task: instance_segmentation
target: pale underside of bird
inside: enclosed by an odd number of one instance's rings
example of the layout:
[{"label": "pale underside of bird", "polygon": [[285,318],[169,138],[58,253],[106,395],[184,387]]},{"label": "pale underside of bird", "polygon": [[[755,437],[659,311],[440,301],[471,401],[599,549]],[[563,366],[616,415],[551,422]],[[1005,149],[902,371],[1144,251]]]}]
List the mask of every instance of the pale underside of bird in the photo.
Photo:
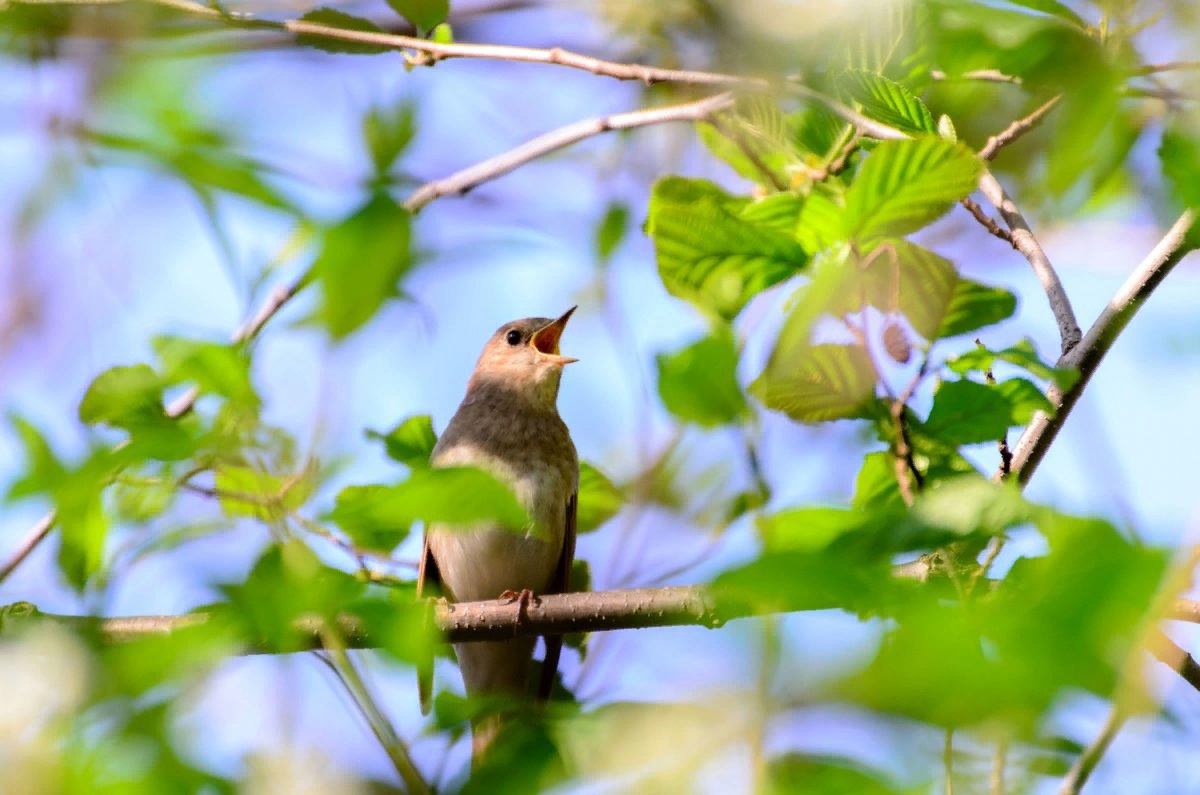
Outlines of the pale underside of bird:
[{"label": "pale underside of bird", "polygon": [[[558,319],[530,318],[503,325],[488,341],[468,385],[467,394],[436,445],[431,458],[433,467],[474,466],[490,472],[509,486],[531,519],[526,528],[429,526],[426,531],[417,584],[418,597],[436,593],[454,602],[496,599],[505,594],[530,593],[536,595],[568,591],[575,546],[576,505],[579,467],[576,451],[555,404],[563,366],[576,360],[559,355],[558,342],[574,307]],[[458,643],[454,646],[468,697],[527,698],[535,639],[530,637],[501,641]],[[545,638],[546,654],[538,690],[539,698],[547,698],[554,682],[563,639],[557,636]],[[476,762],[501,728],[502,714],[473,724],[473,755]],[[418,668],[422,711],[428,712],[432,683],[432,660]]]}]

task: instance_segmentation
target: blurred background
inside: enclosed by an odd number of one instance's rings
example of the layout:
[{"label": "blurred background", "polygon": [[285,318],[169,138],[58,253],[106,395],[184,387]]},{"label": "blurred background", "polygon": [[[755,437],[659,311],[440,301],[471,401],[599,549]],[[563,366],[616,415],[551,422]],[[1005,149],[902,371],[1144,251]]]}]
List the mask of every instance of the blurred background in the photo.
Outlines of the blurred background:
[{"label": "blurred background", "polygon": [[[226,30],[156,6],[0,5],[0,409],[36,425],[63,459],[78,458],[104,436],[81,426],[76,409],[92,378],[108,367],[154,360],[153,338],[164,333],[223,342],[256,310],[272,287],[294,281],[312,261],[317,230],[355,211],[377,183],[363,129],[368,115],[411,108],[415,134],[385,186],[396,197],[577,119],[640,108],[675,91],[534,64],[456,60],[411,69],[396,52],[368,57],[307,49],[275,30]],[[643,226],[651,182],[667,173],[703,177],[744,193],[749,184],[708,153],[688,123],[598,136],[456,197],[438,198],[412,221],[414,260],[398,295],[356,332],[335,342],[315,320],[317,296],[304,292],[273,318],[254,347],[252,379],[263,401],[262,420],[294,437],[298,458],[313,456],[329,469],[312,501],[328,506],[344,484],[396,481],[399,471],[365,429],[385,431],[407,415],[430,413],[439,432],[453,414],[484,340],[510,318],[557,315],[578,303],[562,349],[582,360],[565,374],[559,406],[582,456],[620,485],[642,484],[648,493],[579,543],[595,589],[700,582],[754,554],[757,542],[748,517],[722,528],[724,504],[752,483],[741,430],[682,427],[657,397],[655,358],[704,334],[705,318],[664,291]],[[674,760],[685,727],[703,726],[684,766],[694,792],[740,792],[751,788],[751,745],[854,757],[918,792],[937,780],[943,737],[938,730],[819,698],[821,682],[871,655],[883,624],[825,610],[731,625],[606,633],[590,637],[586,663],[568,653],[563,678],[587,705],[650,701],[696,706],[646,732]],[[1193,458],[1200,445],[1200,270],[1185,260],[1119,340],[1028,489],[1031,499],[1102,517],[1154,545],[1178,549],[1196,540],[1198,507]],[[308,655],[228,659],[202,677],[171,707],[171,740],[190,764],[263,792],[354,791],[364,780],[394,781],[391,765],[328,671]],[[738,71],[765,68],[749,41],[833,11],[805,2],[714,3],[703,0],[572,2],[454,0],[449,17],[455,40],[563,48],[618,61]],[[118,562],[102,584],[79,594],[59,574],[53,537],[0,586],[0,605],[27,599],[48,612],[128,615],[181,613],[218,598],[217,584],[243,578],[270,538],[264,525],[224,515],[213,500],[185,493],[154,523],[113,529],[108,544]],[[1156,180],[1155,136],[1138,139],[1111,200],[1082,206],[1070,196],[1019,195],[1086,328],[1164,230],[1162,209],[1146,199],[1138,182]],[[1087,791],[1178,793],[1199,789],[1200,696],[1164,668],[1153,673],[1169,708],[1133,722],[1120,736]],[[869,440],[850,422],[808,427],[762,411],[758,454],[776,506],[847,501]],[[957,208],[921,238],[971,277],[1010,288],[1021,298],[1016,316],[986,333],[993,349],[1030,337],[1051,362],[1059,345],[1053,317],[1026,261]],[[443,785],[462,779],[467,747],[424,729],[409,668],[363,652],[356,656],[425,774]],[[1142,4],[1136,47],[1152,63],[1186,59],[1200,44],[1195,10],[1183,4]],[[761,370],[788,293],[777,288],[754,301],[737,323],[747,347],[738,375],[745,385]],[[88,672],[53,669],[61,688],[9,692],[10,718],[82,703]],[[1055,714],[1053,732],[1086,744],[1108,712],[1100,698],[1079,695]],[[36,499],[8,503],[0,514],[0,548],[6,556],[49,506]],[[759,679],[774,677],[792,700],[756,739],[749,731]],[[59,655],[25,647],[0,653],[9,688]],[[0,433],[0,484],[18,478],[26,460],[16,433]],[[336,8],[403,32],[406,25],[383,2],[349,2]],[[261,0],[227,7],[271,18],[293,18],[311,9],[287,1]],[[765,673],[761,661],[767,635],[784,645],[787,667]],[[127,556],[165,523],[179,530],[174,542]],[[979,128],[988,135],[1019,115],[1000,102]],[[961,765],[985,769],[991,752],[966,742]],[[618,776],[570,791],[621,792],[633,787]],[[605,220],[624,231],[610,252],[596,242]],[[1000,562],[1037,551],[1037,542],[1016,540]],[[1200,92],[1200,72],[1178,74],[1177,90]],[[1184,648],[1200,647],[1200,633],[1171,628]],[[979,448],[972,460],[994,470],[995,449]],[[440,686],[459,687],[453,666],[442,664]],[[1034,776],[1033,791],[1054,791],[1058,779]],[[418,537],[394,555],[416,561]],[[858,2],[843,13],[870,15],[875,4]],[[1020,149],[1004,167],[1023,178]]]}]

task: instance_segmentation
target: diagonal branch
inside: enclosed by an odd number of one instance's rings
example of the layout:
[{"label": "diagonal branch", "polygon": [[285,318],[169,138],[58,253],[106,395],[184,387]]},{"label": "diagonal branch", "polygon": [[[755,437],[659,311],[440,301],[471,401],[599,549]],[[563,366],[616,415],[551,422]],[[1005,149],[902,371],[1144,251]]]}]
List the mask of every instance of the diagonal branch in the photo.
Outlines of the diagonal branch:
[{"label": "diagonal branch", "polygon": [[1052,417],[1040,412],[1027,427],[1013,448],[1012,468],[1021,484],[1028,482],[1086,385],[1117,337],[1148,297],[1180,260],[1192,250],[1186,238],[1197,222],[1196,211],[1189,210],[1182,213],[1167,233],[1130,275],[1079,343],[1059,359],[1057,366],[1079,370],[1079,379],[1065,392],[1052,385],[1047,395],[1055,409]]},{"label": "diagonal branch", "polygon": [[989,161],[993,159],[1003,147],[1007,146],[1039,125],[1062,99],[1062,94],[1055,96],[1028,115],[1011,123],[1006,129],[988,139],[984,146],[979,152],[979,156],[983,159]]},{"label": "diagonal branch", "polygon": [[615,114],[579,121],[537,137],[513,149],[458,172],[448,177],[425,184],[412,194],[404,203],[405,208],[414,213],[441,196],[464,194],[476,186],[507,173],[528,162],[588,138],[613,130],[622,130],[670,122],[702,120],[733,105],[733,96],[727,92],[695,101],[662,107]]},{"label": "diagonal branch", "polygon": [[1160,630],[1155,630],[1149,639],[1148,648],[1152,655],[1179,674],[1181,678],[1200,693],[1200,665],[1191,654],[1186,651]]},{"label": "diagonal branch", "polygon": [[1059,790],[1059,795],[1078,795],[1093,771],[1125,723],[1128,713],[1118,705],[1114,705],[1099,735],[1085,748],[1069,771]]},{"label": "diagonal branch", "polygon": [[[256,314],[233,335],[232,342],[238,344],[246,342],[253,338],[277,312],[303,288],[305,281],[303,277],[290,285],[277,287]],[[51,532],[57,520],[56,510],[51,510],[30,529],[16,550],[0,568],[0,584],[10,576]],[[193,387],[167,406],[166,413],[169,417],[178,418],[190,412],[199,396],[198,388]]]}]

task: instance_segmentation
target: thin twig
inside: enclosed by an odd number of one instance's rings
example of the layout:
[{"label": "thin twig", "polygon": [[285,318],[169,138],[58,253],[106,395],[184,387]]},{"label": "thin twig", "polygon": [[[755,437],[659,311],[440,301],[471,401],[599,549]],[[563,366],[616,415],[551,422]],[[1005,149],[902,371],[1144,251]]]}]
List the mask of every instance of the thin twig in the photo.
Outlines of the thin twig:
[{"label": "thin twig", "polygon": [[788,186],[785,180],[778,175],[771,167],[766,164],[740,130],[724,123],[715,115],[710,115],[708,122],[721,134],[732,141],[743,154],[770,183],[778,191],[787,190]]},{"label": "thin twig", "polygon": [[986,161],[992,161],[1001,149],[1009,145],[1036,127],[1062,99],[1062,94],[1055,96],[1026,116],[1013,122],[1004,130],[988,139],[983,147],[979,152],[979,156]]},{"label": "thin twig", "polygon": [[982,69],[969,71],[956,75],[948,75],[941,70],[932,70],[930,76],[933,80],[940,81],[969,80],[974,81],[1004,83],[1018,85],[1022,84],[1022,78],[1006,74],[996,69]]},{"label": "thin twig", "polygon": [[1018,249],[1011,233],[1002,227],[983,210],[980,205],[969,197],[964,197],[959,201],[983,227],[991,234],[1007,243],[1015,249]]},{"label": "thin twig", "polygon": [[579,121],[537,137],[513,149],[458,172],[448,177],[427,183],[414,192],[404,203],[405,208],[414,213],[441,196],[463,194],[482,183],[507,173],[521,165],[590,137],[606,132],[671,122],[704,120],[716,112],[733,106],[733,96],[727,92],[699,100],[675,105],[616,114]]},{"label": "thin twig", "polygon": [[329,664],[357,706],[403,782],[408,793],[415,795],[432,795],[433,791],[421,775],[414,762],[407,746],[397,733],[391,722],[379,707],[362,677],[335,632],[326,631],[322,633],[323,644],[331,658]]},{"label": "thin twig", "polygon": [[[305,283],[303,278],[287,286],[280,286],[273,291],[260,309],[232,338],[234,345],[250,341],[276,313],[301,290]],[[52,509],[30,529],[13,554],[0,569],[0,583],[4,582],[48,535],[56,523],[58,513]],[[165,412],[170,418],[178,418],[190,412],[199,396],[199,389],[193,386],[166,407]]]},{"label": "thin twig", "polygon": [[1200,693],[1200,665],[1191,654],[1186,651],[1160,630],[1155,630],[1148,641],[1147,646],[1152,655],[1180,675],[1183,680]]},{"label": "thin twig", "polygon": [[953,795],[954,791],[953,780],[953,740],[954,732],[953,728],[947,728],[945,732],[943,751],[943,765],[945,773],[945,795]]},{"label": "thin twig", "polygon": [[1007,738],[1003,738],[997,742],[993,757],[993,763],[990,775],[989,786],[989,795],[1005,795],[1005,772],[1007,763],[1008,743]]},{"label": "thin twig", "polygon": [[1190,252],[1187,237],[1197,220],[1195,211],[1189,210],[1183,213],[1145,259],[1137,266],[1098,317],[1080,343],[1059,359],[1056,366],[1079,370],[1078,380],[1065,392],[1052,385],[1047,395],[1054,408],[1053,415],[1038,413],[1027,427],[1013,448],[1012,468],[1022,486],[1028,482],[1093,374],[1120,333],[1155,289],[1180,260]]},{"label": "thin twig", "polygon": [[1078,795],[1098,763],[1126,721],[1127,713],[1115,704],[1098,736],[1082,752],[1068,773],[1059,790],[1060,795]]},{"label": "thin twig", "polygon": [[1130,72],[1130,76],[1144,76],[1166,72],[1173,71],[1195,70],[1200,69],[1200,60],[1191,60],[1187,61],[1179,61],[1148,65],[1141,67]]}]

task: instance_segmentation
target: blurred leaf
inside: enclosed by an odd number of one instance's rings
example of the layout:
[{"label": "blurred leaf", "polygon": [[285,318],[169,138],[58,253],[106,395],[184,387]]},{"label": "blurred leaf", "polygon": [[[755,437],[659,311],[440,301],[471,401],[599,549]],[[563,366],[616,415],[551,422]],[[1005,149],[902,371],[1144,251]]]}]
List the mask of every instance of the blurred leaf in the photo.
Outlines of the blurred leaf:
[{"label": "blurred leaf", "polygon": [[102,423],[116,427],[128,429],[164,417],[162,394],[164,385],[161,378],[147,365],[142,365],[115,367],[105,371],[96,377],[88,388],[79,406],[79,419],[88,425]]},{"label": "blurred leaf", "polygon": [[260,403],[250,378],[250,359],[246,352],[235,345],[214,343],[171,336],[158,336],[152,342],[160,362],[165,380],[168,384],[195,383],[202,392],[222,396],[234,402],[254,406]]},{"label": "blurred leaf", "polygon": [[16,433],[23,448],[25,460],[23,472],[8,488],[5,499],[11,501],[38,494],[48,493],[65,477],[67,470],[41,432],[31,423],[18,415],[10,412],[8,419]]},{"label": "blurred leaf", "polygon": [[416,27],[419,36],[425,36],[437,26],[446,20],[449,13],[449,0],[387,0],[389,6]]},{"label": "blurred leaf", "polygon": [[815,795],[897,795],[909,791],[891,785],[879,774],[864,767],[856,760],[796,753],[789,753],[773,759],[769,762],[763,795],[795,795],[799,793],[811,793]]},{"label": "blurred leaf", "polygon": [[601,263],[607,263],[626,235],[629,211],[626,204],[614,202],[609,205],[596,230],[595,243],[597,258]]},{"label": "blurred leaf", "polygon": [[890,568],[884,555],[864,557],[861,550],[834,549],[816,551],[790,550],[766,553],[756,560],[721,574],[712,582],[711,593],[716,602],[718,613],[730,616],[756,615],[801,610],[842,609],[864,615],[882,611],[894,595]]},{"label": "blurred leaf", "polygon": [[408,537],[411,527],[411,517],[392,497],[391,487],[382,485],[357,485],[346,487],[337,495],[334,508],[327,518],[337,524],[358,547],[389,553]]},{"label": "blurred leaf", "polygon": [[240,645],[235,629],[228,621],[225,613],[218,611],[206,620],[178,627],[167,633],[148,633],[120,643],[106,644],[101,647],[106,676],[101,683],[115,692],[104,694],[138,696],[166,683],[190,683],[196,677],[237,651]]},{"label": "blurred leaf", "polygon": [[1016,482],[997,483],[978,475],[968,475],[938,482],[922,492],[912,508],[914,518],[928,525],[945,529],[959,535],[983,532],[994,536],[1014,526],[1032,521],[1037,511],[1024,499]]},{"label": "blurred leaf", "polygon": [[678,418],[695,423],[703,427],[713,427],[737,421],[746,414],[746,403],[736,379],[737,352],[731,332],[727,329],[722,329],[671,354],[660,354],[656,357],[659,393],[665,407]]},{"label": "blurred leaf", "polygon": [[1081,17],[1068,7],[1056,0],[1005,0],[1009,3],[1045,13],[1056,17],[1082,29],[1088,29],[1088,25]]},{"label": "blurred leaf", "polygon": [[57,523],[60,529],[61,542],[58,555],[58,564],[66,579],[78,592],[103,568],[104,549],[109,523],[101,499],[102,493],[112,473],[112,456],[106,451],[96,451],[83,465],[55,487],[54,494]]},{"label": "blurred leaf", "polygon": [[296,211],[291,202],[265,182],[260,175],[267,169],[260,163],[222,148],[213,146],[187,147],[164,155],[164,162],[206,200],[211,190],[218,190],[240,196],[268,207],[288,211]]},{"label": "blurred leaf", "polygon": [[794,232],[797,239],[808,253],[814,256],[836,243],[844,238],[845,214],[841,197],[826,185],[822,183],[815,186],[812,192],[805,199],[797,220]]},{"label": "blurred leaf", "polygon": [[936,335],[938,339],[955,336],[997,323],[1013,315],[1016,309],[1016,296],[1004,288],[992,287],[960,277]]},{"label": "blurred leaf", "polygon": [[820,507],[789,508],[759,518],[757,526],[767,552],[797,551],[802,552],[819,552],[845,536],[862,530],[879,519],[882,514],[848,508]]},{"label": "blurred leaf", "polygon": [[986,385],[967,380],[943,382],[934,394],[933,404],[928,417],[924,424],[924,430],[936,438],[949,444],[959,445],[995,441],[1003,437],[1011,423],[1013,409],[1006,397]]},{"label": "blurred leaf", "polygon": [[895,458],[888,451],[875,451],[866,455],[855,482],[855,490],[852,504],[855,508],[879,511],[889,510],[905,510],[905,504],[899,489],[894,462]]},{"label": "blurred leaf", "polygon": [[428,467],[437,438],[432,425],[431,415],[414,415],[405,419],[385,434],[370,429],[366,430],[366,436],[383,442],[390,458],[411,468],[421,468]]},{"label": "blurred leaf", "polygon": [[919,139],[883,141],[874,148],[859,171],[846,196],[847,234],[859,240],[905,235],[918,230],[947,212],[954,203],[974,189],[983,165],[971,151],[961,144],[953,144],[936,137],[924,137]]},{"label": "blurred leaf", "polygon": [[113,487],[114,508],[119,521],[133,523],[145,523],[161,515],[170,508],[178,492],[173,482],[165,480],[145,483],[131,483],[119,482]]},{"label": "blurred leaf", "polygon": [[861,105],[865,114],[871,118],[910,134],[937,133],[938,127],[924,102],[902,85],[882,75],[860,70],[850,70],[843,76],[842,84]]},{"label": "blurred leaf", "polygon": [[928,340],[933,340],[946,316],[959,281],[954,265],[948,260],[923,247],[905,240],[888,240],[869,250],[857,261],[847,263],[848,274],[845,301],[834,313],[859,311],[863,298],[883,314],[902,313],[916,332]]},{"label": "blurred leaf", "polygon": [[712,183],[669,176],[654,184],[646,230],[654,242],[660,275],[668,291],[722,317],[731,318],[756,294],[802,269],[808,261],[803,249],[792,239],[773,230],[737,217],[745,202],[730,196]]},{"label": "blurred leaf", "polygon": [[415,134],[415,116],[412,104],[405,102],[389,107],[372,107],[365,115],[363,121],[363,136],[377,176],[386,175],[402,152],[407,148]]},{"label": "blurred leaf", "polygon": [[410,236],[411,215],[386,194],[377,193],[364,205],[348,217],[327,230],[322,248],[311,270],[321,284],[323,300],[319,315],[332,337],[340,340],[366,323],[386,300],[398,294],[398,283],[413,265]]},{"label": "blurred leaf", "polygon": [[831,155],[834,148],[842,139],[848,127],[847,123],[822,105],[814,103],[801,110],[787,116],[793,144],[801,151],[809,153],[817,159],[822,160]]},{"label": "blurred leaf", "polygon": [[860,346],[825,344],[783,351],[778,348],[773,352],[765,370],[750,386],[750,392],[768,408],[783,412],[800,422],[820,422],[860,416],[865,403],[874,394],[876,375],[868,354]]},{"label": "blurred leaf", "polygon": [[214,478],[220,504],[228,516],[246,516],[268,522],[280,520],[288,509],[294,509],[303,504],[313,489],[311,479],[306,473],[282,476],[240,465],[225,465],[217,469]]},{"label": "blurred leaf", "polygon": [[[441,524],[466,529],[482,523],[523,531],[528,527],[530,519],[508,486],[489,473],[472,467],[441,467],[415,469],[407,480],[395,485],[355,487],[352,493],[354,504],[346,506],[347,512],[339,517],[336,507],[331,517],[334,521],[365,522],[382,527],[406,528],[416,521]],[[349,512],[351,507],[363,511],[358,515]]]},{"label": "blurred leaf", "polygon": [[624,501],[621,491],[597,468],[586,462],[581,462],[580,467],[577,512],[577,532],[582,534],[596,530],[616,514],[620,509]]},{"label": "blurred leaf", "polygon": [[391,586],[382,596],[374,595],[352,602],[344,607],[344,612],[360,619],[373,646],[380,649],[395,659],[411,665],[424,661],[446,646],[444,639],[427,612],[430,606],[415,597],[415,583],[408,583],[405,587]]},{"label": "blurred leaf", "polygon": [[[382,29],[369,20],[353,16],[332,8],[324,7],[306,12],[300,19],[301,22],[337,29],[373,33],[385,33]],[[353,54],[378,54],[393,51],[391,46],[355,42],[317,34],[297,34],[297,42],[305,46],[310,46],[327,52]]]},{"label": "blurred leaf", "polygon": [[1200,139],[1195,132],[1178,122],[1167,125],[1164,130],[1159,151],[1164,176],[1169,187],[1171,196],[1175,203],[1184,208],[1200,208]]},{"label": "blurred leaf", "polygon": [[1010,422],[1014,425],[1022,425],[1030,422],[1036,412],[1040,411],[1050,414],[1054,414],[1054,406],[1035,384],[1026,379],[1017,378],[1005,380],[989,386],[1008,401],[1010,408]]}]

